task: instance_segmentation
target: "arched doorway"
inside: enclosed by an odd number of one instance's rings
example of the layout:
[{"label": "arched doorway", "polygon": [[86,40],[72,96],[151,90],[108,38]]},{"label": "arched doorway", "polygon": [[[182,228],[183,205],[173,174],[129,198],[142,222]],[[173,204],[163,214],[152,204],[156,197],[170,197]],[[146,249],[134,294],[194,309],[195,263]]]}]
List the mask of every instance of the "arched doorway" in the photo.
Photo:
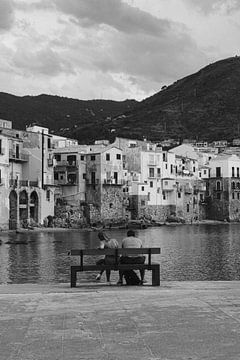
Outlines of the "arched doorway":
[{"label": "arched doorway", "polygon": [[37,224],[38,222],[38,206],[39,202],[38,200],[38,196],[36,192],[37,191],[33,191],[30,196],[30,221],[33,220],[33,222]]},{"label": "arched doorway", "polygon": [[19,216],[20,226],[23,227],[27,226],[28,214],[28,195],[26,191],[24,190],[19,193]]},{"label": "arched doorway", "polygon": [[17,195],[16,191],[12,190],[9,195],[9,229],[12,230],[16,230],[17,228]]}]

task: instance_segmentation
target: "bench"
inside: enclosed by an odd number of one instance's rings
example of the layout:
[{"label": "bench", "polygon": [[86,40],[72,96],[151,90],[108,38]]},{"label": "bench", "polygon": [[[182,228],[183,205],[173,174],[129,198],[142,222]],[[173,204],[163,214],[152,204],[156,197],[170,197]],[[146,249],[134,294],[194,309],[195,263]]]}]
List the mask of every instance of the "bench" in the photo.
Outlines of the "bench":
[{"label": "bench", "polygon": [[[118,249],[73,249],[68,252],[68,255],[75,256],[79,256],[80,260],[80,265],[71,265],[71,287],[76,287],[77,276],[77,272],[90,271],[96,271],[107,270],[117,271],[122,270],[122,271],[131,269],[136,270],[144,269],[145,270],[152,271],[152,286],[160,286],[160,264],[152,262],[152,255],[161,253],[161,248],[120,248]],[[84,264],[84,256],[104,256],[109,255],[115,256],[115,262],[112,264],[103,265],[91,264]],[[144,264],[119,264],[119,256],[140,256],[142,255],[148,255],[147,259],[146,259]]]}]

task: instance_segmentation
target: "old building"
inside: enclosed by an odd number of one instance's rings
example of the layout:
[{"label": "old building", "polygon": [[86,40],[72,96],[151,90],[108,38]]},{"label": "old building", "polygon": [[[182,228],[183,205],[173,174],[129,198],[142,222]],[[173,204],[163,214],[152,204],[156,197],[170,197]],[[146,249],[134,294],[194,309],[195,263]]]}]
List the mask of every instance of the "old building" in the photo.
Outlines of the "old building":
[{"label": "old building", "polygon": [[51,160],[51,140],[49,135],[44,133],[36,133],[28,131],[23,131],[5,128],[2,128],[0,134],[2,150],[0,157],[0,166],[2,181],[2,186],[0,187],[1,197],[0,210],[2,214],[0,222],[0,227],[8,229],[15,229],[20,226],[25,226],[31,222],[39,224],[42,223],[44,218],[49,215],[54,215],[54,196],[53,169],[50,163],[49,167],[49,160]]},{"label": "old building", "polygon": [[210,219],[221,220],[240,221],[240,159],[237,155],[225,154],[218,154],[220,155],[213,159],[209,162],[210,174],[208,190],[208,205],[209,209],[208,216]]},{"label": "old building", "polygon": [[92,223],[100,221],[108,222],[115,221],[122,221],[125,217],[123,202],[123,172],[122,151],[117,146],[111,145],[102,148],[95,152],[90,152],[86,154],[86,201],[88,221]]}]

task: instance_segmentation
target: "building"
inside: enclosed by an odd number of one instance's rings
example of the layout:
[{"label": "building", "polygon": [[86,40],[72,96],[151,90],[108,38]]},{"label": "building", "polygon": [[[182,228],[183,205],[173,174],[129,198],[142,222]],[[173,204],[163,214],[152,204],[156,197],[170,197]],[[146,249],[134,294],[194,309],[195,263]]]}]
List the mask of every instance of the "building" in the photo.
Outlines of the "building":
[{"label": "building", "polygon": [[123,170],[122,153],[121,149],[113,145],[109,145],[102,148],[97,151],[91,151],[86,154],[86,210],[85,212],[89,223],[94,223],[100,221],[108,222],[117,221],[122,221],[125,217],[123,202]]},{"label": "building", "polygon": [[237,155],[233,154],[220,154],[215,158],[210,160],[209,164],[210,170],[210,174],[208,188],[208,208],[209,206],[208,216],[210,219],[219,220],[240,221],[240,159]]},{"label": "building", "polygon": [[1,200],[0,207],[1,215],[0,226],[5,229],[15,229],[30,223],[42,224],[45,217],[49,215],[54,215],[54,188],[53,175],[52,158],[51,139],[48,134],[17,130],[3,128],[0,133],[1,152],[0,159],[1,184],[0,189]]}]

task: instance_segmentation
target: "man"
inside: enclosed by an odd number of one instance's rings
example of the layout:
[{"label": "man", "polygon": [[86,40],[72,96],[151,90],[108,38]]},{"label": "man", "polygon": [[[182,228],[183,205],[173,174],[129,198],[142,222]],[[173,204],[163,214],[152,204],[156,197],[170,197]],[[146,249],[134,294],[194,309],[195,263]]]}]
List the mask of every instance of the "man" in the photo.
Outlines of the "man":
[{"label": "man", "polygon": [[[100,239],[100,244],[99,248],[102,249],[111,248],[109,249],[114,249],[119,247],[117,240],[112,238],[112,239],[107,236],[106,234],[101,231],[98,233],[99,241]],[[115,256],[113,255],[106,255],[104,259],[101,259],[96,262],[97,265],[101,265],[112,264],[115,262]],[[107,283],[110,284],[110,275],[111,271],[110,270],[106,270]],[[101,270],[97,276],[96,275],[96,280],[99,281],[104,271],[105,270]]]},{"label": "man", "polygon": [[[122,244],[122,248],[141,248],[142,246],[142,242],[140,239],[135,236],[135,232],[132,229],[127,231],[127,237],[123,239]],[[145,261],[145,256],[122,256],[120,259],[120,263],[123,264],[143,264]],[[118,285],[122,285],[123,283],[123,277],[124,273],[123,271],[119,271],[119,278]],[[144,277],[145,273],[144,269],[141,269],[140,272],[141,280],[140,284],[142,285],[144,282]]]}]

